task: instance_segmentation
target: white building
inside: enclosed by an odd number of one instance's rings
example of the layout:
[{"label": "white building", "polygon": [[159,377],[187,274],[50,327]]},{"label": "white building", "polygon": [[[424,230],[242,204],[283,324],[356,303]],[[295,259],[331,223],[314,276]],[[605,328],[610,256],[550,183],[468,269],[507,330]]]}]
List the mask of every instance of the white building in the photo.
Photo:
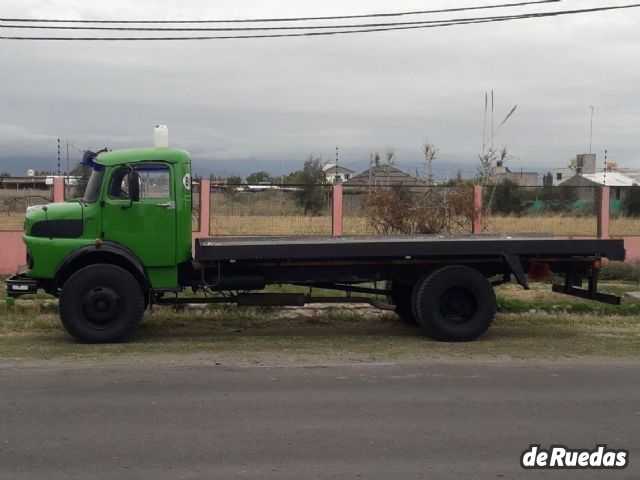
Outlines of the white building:
[{"label": "white building", "polygon": [[337,183],[341,183],[348,180],[352,178],[352,177],[355,172],[351,170],[333,163],[324,164],[322,168],[327,182],[331,184]]}]

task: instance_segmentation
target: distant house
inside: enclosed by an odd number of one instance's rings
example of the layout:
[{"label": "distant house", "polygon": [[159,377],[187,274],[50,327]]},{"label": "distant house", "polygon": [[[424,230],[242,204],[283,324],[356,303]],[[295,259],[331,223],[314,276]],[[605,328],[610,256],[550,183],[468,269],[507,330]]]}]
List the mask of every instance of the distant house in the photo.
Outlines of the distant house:
[{"label": "distant house", "polygon": [[49,190],[51,185],[53,185],[53,176],[41,175],[32,175],[34,176],[4,177],[0,178],[0,189],[4,189],[21,190],[25,189],[36,190]]},{"label": "distant house", "polygon": [[640,181],[632,177],[619,172],[599,172],[589,174],[575,175],[561,184],[564,187],[584,187],[578,189],[578,198],[593,198],[596,187],[606,186],[610,187],[610,198],[613,200],[622,200],[625,189],[634,186],[640,185]]},{"label": "distant house", "polygon": [[499,184],[505,181],[505,180],[510,181],[520,186],[525,186],[530,187],[539,185],[539,174],[536,172],[526,172],[522,171],[518,172],[513,172],[509,170],[509,168],[504,166],[499,163],[490,179],[491,183],[495,184]]},{"label": "distant house", "polygon": [[551,170],[553,182],[553,186],[557,186],[562,184],[572,177],[576,174],[576,170],[566,167],[568,168],[559,168]]},{"label": "distant house", "polygon": [[322,168],[327,182],[331,184],[340,183],[350,180],[355,173],[354,171],[336,164],[330,163],[326,163]]},{"label": "distant house", "polygon": [[597,158],[595,154],[578,154],[575,159],[571,161],[571,166],[562,168],[553,169],[551,173],[553,177],[553,186],[557,186],[562,184],[577,174],[581,174],[583,175],[596,173],[597,162]]},{"label": "distant house", "polygon": [[398,168],[392,165],[385,164],[370,168],[359,174],[354,176],[343,184],[347,186],[360,186],[364,187],[369,186],[425,186],[426,184],[422,179],[412,176],[402,171]]}]

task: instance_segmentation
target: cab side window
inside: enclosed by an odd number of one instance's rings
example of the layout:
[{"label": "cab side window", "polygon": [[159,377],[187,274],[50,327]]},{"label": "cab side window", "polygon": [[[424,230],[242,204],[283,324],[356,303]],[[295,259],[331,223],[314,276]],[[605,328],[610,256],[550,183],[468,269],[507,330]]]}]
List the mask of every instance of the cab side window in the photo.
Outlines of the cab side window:
[{"label": "cab side window", "polygon": [[148,163],[136,166],[135,171],[139,175],[140,191],[140,199],[171,199],[171,193],[170,170],[168,165]]},{"label": "cab side window", "polygon": [[[109,189],[109,198],[127,200],[133,197],[141,200],[148,199],[171,199],[171,193],[170,170],[168,165],[156,163],[150,163],[137,165],[133,168],[126,166],[121,167],[115,171],[111,178]],[[129,192],[130,186],[138,191],[133,192]]]}]

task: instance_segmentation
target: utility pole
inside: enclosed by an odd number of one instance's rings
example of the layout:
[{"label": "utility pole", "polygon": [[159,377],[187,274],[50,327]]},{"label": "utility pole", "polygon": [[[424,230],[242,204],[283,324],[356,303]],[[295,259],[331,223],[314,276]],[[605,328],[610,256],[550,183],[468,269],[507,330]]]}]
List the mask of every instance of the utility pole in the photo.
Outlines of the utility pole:
[{"label": "utility pole", "polygon": [[60,155],[61,151],[60,150],[61,146],[60,142],[60,138],[58,138],[57,141],[57,175],[60,176],[60,168],[61,164]]},{"label": "utility pole", "polygon": [[592,148],[593,128],[594,108],[594,106],[590,105],[591,111],[590,133],[589,150],[590,155],[592,152]]},{"label": "utility pole", "polygon": [[492,88],[491,93],[491,152],[493,152],[494,148],[494,137],[495,133],[494,126],[494,112],[495,106],[494,95],[494,91]]}]

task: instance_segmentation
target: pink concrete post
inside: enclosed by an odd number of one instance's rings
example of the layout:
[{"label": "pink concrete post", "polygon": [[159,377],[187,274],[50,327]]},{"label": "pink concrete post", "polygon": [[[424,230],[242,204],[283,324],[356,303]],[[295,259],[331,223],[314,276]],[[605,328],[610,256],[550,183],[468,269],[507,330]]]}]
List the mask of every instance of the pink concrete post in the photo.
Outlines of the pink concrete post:
[{"label": "pink concrete post", "polygon": [[599,188],[599,202],[597,216],[597,234],[598,238],[609,238],[610,224],[610,187],[604,186]]},{"label": "pink concrete post", "polygon": [[483,190],[481,185],[474,185],[473,196],[473,209],[472,230],[472,234],[478,235],[482,233],[482,196]]},{"label": "pink concrete post", "polygon": [[53,202],[62,202],[65,200],[64,187],[64,177],[54,177],[53,182]]},{"label": "pink concrete post", "polygon": [[332,236],[343,236],[343,188],[341,184],[334,184],[332,191]]},{"label": "pink concrete post", "polygon": [[211,181],[202,179],[200,182],[200,206],[199,204],[200,212],[200,227],[198,233],[198,237],[206,237],[210,235],[210,203]]},{"label": "pink concrete post", "polygon": [[0,275],[9,275],[18,272],[26,263],[26,248],[22,239],[23,231],[0,231]]}]

